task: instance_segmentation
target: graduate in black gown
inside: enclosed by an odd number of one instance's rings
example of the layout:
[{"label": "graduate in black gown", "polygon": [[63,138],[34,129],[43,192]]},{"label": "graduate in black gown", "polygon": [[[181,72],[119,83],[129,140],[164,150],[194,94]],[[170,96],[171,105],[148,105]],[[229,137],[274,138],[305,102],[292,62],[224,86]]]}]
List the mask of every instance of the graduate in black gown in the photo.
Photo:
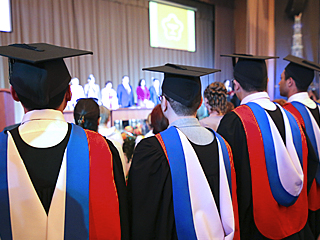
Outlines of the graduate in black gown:
[{"label": "graduate in black gown", "polygon": [[[201,89],[200,76],[218,71],[216,70],[168,64],[164,66],[151,68],[145,70],[164,72],[165,74],[162,89],[162,94],[161,107],[170,124],[168,129],[155,136],[144,139],[138,144],[134,152],[132,163],[129,173],[128,184],[128,192],[130,223],[131,239],[178,239],[179,236],[177,219],[176,206],[185,199],[174,198],[173,195],[179,195],[173,191],[173,175],[168,162],[172,161],[167,158],[163,146],[169,147],[164,140],[161,146],[159,138],[169,131],[180,131],[185,135],[190,146],[196,153],[195,161],[200,164],[207,183],[210,194],[213,198],[218,211],[225,205],[224,202],[231,202],[230,197],[223,202],[220,201],[220,193],[230,191],[223,187],[219,187],[221,173],[219,171],[219,153],[216,133],[201,126],[196,118],[196,112],[201,103]],[[239,239],[239,233],[235,226],[239,226],[235,218],[233,228],[234,239]],[[217,225],[221,222],[220,218],[208,224],[209,228]],[[222,230],[223,237],[229,233],[228,230]],[[182,217],[187,219],[187,213],[184,213]],[[236,203],[235,193],[232,198]],[[235,183],[232,186],[235,192]],[[232,206],[228,209],[232,212]],[[172,155],[176,156],[175,150]],[[174,144],[181,141],[177,140]],[[198,197],[202,198],[201,193]]]},{"label": "graduate in black gown", "polygon": [[[290,61],[281,75],[281,80],[279,83],[279,89],[281,95],[288,98],[288,103],[284,107],[290,111],[303,123],[309,138],[312,142],[314,149],[318,156],[318,160],[319,162],[320,139],[319,140],[320,130],[320,115],[319,113],[320,109],[318,104],[309,97],[308,93],[308,89],[314,78],[314,71],[320,71],[320,65],[314,62],[311,62],[301,58],[289,55],[283,59],[289,61]],[[309,193],[309,220],[310,226],[316,239],[320,234],[320,162],[318,165],[317,176],[314,181],[311,189]]]},{"label": "graduate in black gown", "polygon": [[[278,134],[277,141],[282,143],[285,149],[290,143],[290,139],[286,138],[286,134],[283,111],[280,106],[272,103],[266,91],[267,87],[267,73],[265,60],[269,57],[250,56],[244,55],[227,55],[235,58],[240,57],[234,68],[234,79],[235,92],[241,101],[241,105],[233,111],[225,115],[221,121],[217,131],[220,134],[227,140],[232,149],[236,173],[240,229],[241,239],[273,239],[277,235],[279,239],[314,239],[307,221],[306,207],[307,209],[306,185],[309,189],[314,177],[315,173],[313,169],[316,163],[315,154],[311,147],[311,142],[307,139],[303,150],[308,150],[308,170],[304,169],[304,173],[308,171],[308,176],[304,176],[304,185],[301,185],[301,192],[298,198],[292,202],[288,204],[288,207],[278,204],[271,193],[269,184],[270,178],[265,172],[271,169],[262,166],[267,165],[266,158],[273,153],[263,149],[259,152],[257,145],[261,139],[256,139],[252,132],[259,116],[253,110],[254,107],[259,109],[259,115],[263,111],[262,115],[269,119],[269,124],[274,123],[274,128]],[[300,209],[304,209],[301,214],[293,213],[291,220],[285,221],[279,223],[277,216],[287,219],[289,215],[289,209],[300,202]],[[260,195],[256,195],[257,189],[261,188],[260,183],[261,177],[265,184]],[[250,113],[250,115],[241,115],[240,109]],[[297,229],[294,228],[296,223],[303,218]],[[257,167],[254,163],[259,160],[261,165]],[[285,212],[280,212],[283,210],[288,210],[288,214]],[[271,136],[275,139],[276,132]],[[266,128],[267,127],[260,128],[260,132]],[[305,135],[298,130],[298,134]],[[247,141],[250,140],[250,149]],[[248,119],[251,125],[247,125]],[[261,171],[264,175],[258,175]],[[280,161],[285,160],[281,157]],[[282,176],[285,178],[286,173]],[[248,106],[251,106],[248,111]],[[272,203],[273,208],[270,207]]]}]

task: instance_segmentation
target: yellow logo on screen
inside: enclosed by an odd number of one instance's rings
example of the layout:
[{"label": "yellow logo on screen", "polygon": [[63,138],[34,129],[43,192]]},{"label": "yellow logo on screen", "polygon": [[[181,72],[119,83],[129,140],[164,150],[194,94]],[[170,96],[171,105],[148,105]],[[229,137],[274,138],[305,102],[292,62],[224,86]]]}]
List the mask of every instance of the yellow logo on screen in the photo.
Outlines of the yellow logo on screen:
[{"label": "yellow logo on screen", "polygon": [[183,23],[178,18],[174,13],[170,13],[166,18],[162,19],[161,24],[164,31],[165,38],[168,40],[180,41],[182,36],[182,34],[184,27]]}]

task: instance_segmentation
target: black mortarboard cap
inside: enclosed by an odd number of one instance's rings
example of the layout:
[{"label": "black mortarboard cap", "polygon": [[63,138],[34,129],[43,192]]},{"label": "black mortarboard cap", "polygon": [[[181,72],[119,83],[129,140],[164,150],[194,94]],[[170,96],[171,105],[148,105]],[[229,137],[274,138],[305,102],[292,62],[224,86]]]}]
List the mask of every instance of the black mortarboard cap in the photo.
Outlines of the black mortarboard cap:
[{"label": "black mortarboard cap", "polygon": [[200,76],[201,76],[221,71],[222,70],[216,69],[206,68],[181,65],[177,65],[168,63],[163,66],[160,66],[148,68],[144,68],[141,70],[145,70],[159,72],[164,72],[164,79],[162,85],[162,93],[168,97],[188,107],[190,107],[195,99],[201,99],[201,87]]},{"label": "black mortarboard cap", "polygon": [[308,88],[308,87],[312,82],[314,78],[314,71],[320,71],[320,65],[317,63],[306,60],[292,55],[288,55],[283,59],[291,62],[286,66],[285,70],[296,82],[300,82],[298,84],[304,88]]},{"label": "black mortarboard cap", "polygon": [[49,100],[57,95],[67,88],[71,78],[68,70],[63,60],[65,58],[88,54],[92,54],[93,52],[56,46],[44,43],[36,43],[32,44],[14,44],[7,46],[0,46],[0,55],[7,57],[10,59],[9,79],[10,83],[18,94],[30,100],[40,106],[46,106],[49,102]]},{"label": "black mortarboard cap", "polygon": [[[268,76],[267,71],[265,60],[270,59],[277,58],[279,57],[273,56],[257,56],[245,54],[229,54],[225,55],[220,55],[223,57],[232,57],[233,61],[234,69],[234,77],[239,83],[244,82],[245,82],[257,88],[262,87],[262,83],[263,85],[267,80]],[[237,58],[239,59],[236,63],[235,59]]]}]

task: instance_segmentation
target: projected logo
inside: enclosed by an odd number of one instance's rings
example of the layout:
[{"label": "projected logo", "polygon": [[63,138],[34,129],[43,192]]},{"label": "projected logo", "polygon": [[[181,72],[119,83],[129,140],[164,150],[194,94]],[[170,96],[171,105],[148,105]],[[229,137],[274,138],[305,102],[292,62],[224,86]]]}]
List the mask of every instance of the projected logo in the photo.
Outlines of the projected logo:
[{"label": "projected logo", "polygon": [[182,36],[182,34],[184,27],[183,23],[181,22],[175,14],[171,13],[168,16],[161,21],[161,24],[164,31],[165,38],[169,40],[180,41]]}]

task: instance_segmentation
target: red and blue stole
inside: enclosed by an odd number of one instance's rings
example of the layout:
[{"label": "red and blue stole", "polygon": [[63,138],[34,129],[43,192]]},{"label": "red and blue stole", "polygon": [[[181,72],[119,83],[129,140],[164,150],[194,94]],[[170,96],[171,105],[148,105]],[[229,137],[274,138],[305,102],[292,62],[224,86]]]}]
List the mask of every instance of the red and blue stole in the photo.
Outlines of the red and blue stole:
[{"label": "red and blue stole", "polygon": [[[319,155],[320,149],[320,130],[318,125],[312,115],[309,111],[304,104],[294,101],[283,106],[294,115],[295,115],[305,129],[308,136],[318,158],[319,162],[315,180],[313,182],[310,190],[308,196],[308,200],[309,204],[308,205],[310,210],[315,211],[320,209],[320,160]],[[316,102],[318,110],[319,108],[319,103]]]},{"label": "red and blue stole", "polygon": [[[64,223],[61,233],[61,239],[121,239],[119,208],[117,193],[113,177],[112,154],[106,142],[102,136],[94,132],[85,130],[77,126],[73,125],[69,141],[66,149],[64,161],[66,171],[65,192],[65,201],[59,209],[66,209],[62,213],[63,219],[50,220],[50,209],[48,215],[48,227],[46,239],[56,235],[56,229],[61,229],[60,225]],[[11,213],[16,206],[10,206],[10,185],[9,181],[11,173],[8,172],[8,134],[1,132],[0,137],[0,231],[1,240],[6,239],[11,240],[16,235]],[[54,199],[49,209],[53,208]],[[19,227],[20,231],[23,230],[23,226]],[[18,235],[24,234],[19,231]],[[60,173],[57,183],[57,186],[59,181]],[[32,236],[32,231],[28,236]],[[26,221],[34,220],[31,218]]]},{"label": "red and blue stole", "polygon": [[[269,124],[274,124],[271,119],[268,120],[267,114],[261,106],[255,103],[251,102],[240,106],[233,111],[239,116],[245,131],[247,142],[250,163],[252,188],[253,213],[255,223],[259,231],[266,237],[273,239],[281,239],[298,232],[305,226],[308,217],[307,200],[307,145],[305,136],[300,126],[289,112],[281,108],[284,119],[288,119],[287,125],[285,122],[286,134],[286,149],[289,143],[288,138],[291,136],[295,149],[290,150],[295,151],[303,168],[303,186],[299,195],[291,195],[283,186],[278,171],[279,162],[283,162],[283,158],[277,159],[275,151],[276,144],[274,144],[273,133]],[[289,128],[291,131],[288,135]]]},{"label": "red and blue stole", "polygon": [[[179,130],[174,127],[171,127],[156,136],[166,155],[170,168],[172,179],[173,201],[175,220],[178,239],[239,239],[238,211],[237,206],[235,173],[233,165],[231,150],[229,146],[219,134],[215,133],[218,143],[219,150],[220,180],[220,217],[213,196],[206,178],[199,162],[191,145],[184,134]],[[201,205],[204,201],[205,208]],[[198,168],[198,172],[193,171]]]}]

